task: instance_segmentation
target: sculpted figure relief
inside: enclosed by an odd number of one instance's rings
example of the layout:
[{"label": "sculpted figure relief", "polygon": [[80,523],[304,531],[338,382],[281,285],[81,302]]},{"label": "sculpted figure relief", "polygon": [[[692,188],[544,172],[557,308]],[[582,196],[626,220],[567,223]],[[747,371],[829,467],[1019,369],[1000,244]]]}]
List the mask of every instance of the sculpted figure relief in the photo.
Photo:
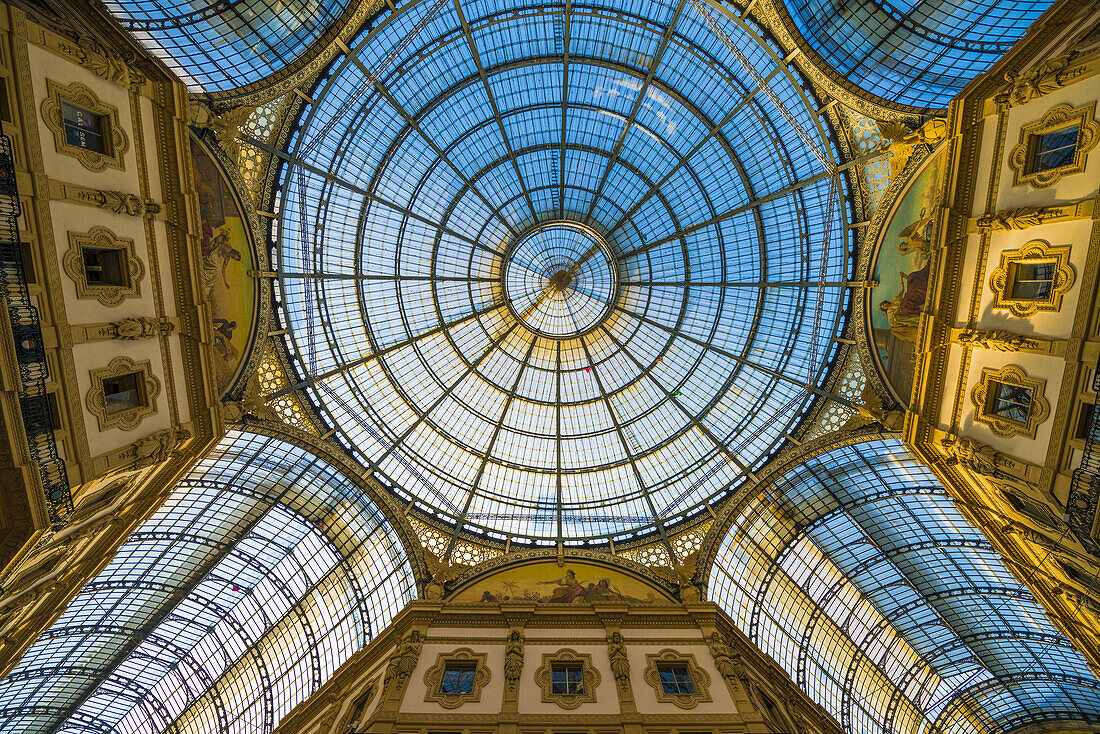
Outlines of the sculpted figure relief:
[{"label": "sculpted figure relief", "polygon": [[974,440],[967,437],[944,438],[940,443],[949,454],[951,462],[964,466],[979,474],[994,477],[1000,477],[998,469],[1001,455],[994,449],[986,444]]},{"label": "sculpted figure relief", "polygon": [[385,673],[383,686],[386,691],[400,689],[409,678],[414,670],[422,647],[421,633],[416,630],[412,630],[404,636],[387,665]]},{"label": "sculpted figure relief", "polygon": [[625,646],[622,634],[615,630],[608,641],[608,646],[611,670],[621,690],[625,691],[629,689],[630,666],[625,650]]},{"label": "sculpted figure relief", "polygon": [[185,441],[191,437],[190,431],[184,429],[171,428],[150,435],[134,443],[135,460],[131,468],[141,468],[158,464],[174,456],[179,455],[178,448]]},{"label": "sculpted figure relief", "polygon": [[141,340],[155,337],[172,332],[174,327],[170,321],[147,317],[134,317],[123,319],[112,324],[115,338],[123,340]]},{"label": "sculpted figure relief", "polygon": [[1014,352],[1024,349],[1035,348],[1039,346],[1039,342],[1003,329],[994,329],[992,330],[968,330],[960,333],[957,339],[959,343],[975,347],[1005,352]]},{"label": "sculpted figure relief", "polygon": [[1022,207],[980,217],[977,221],[978,228],[1000,231],[1020,230],[1041,224],[1045,218],[1052,216],[1055,212],[1051,207]]},{"label": "sculpted figure relief", "polygon": [[505,678],[510,690],[514,690],[517,684],[521,674],[523,666],[523,638],[521,634],[518,630],[513,630],[510,635],[506,648],[504,671]]}]

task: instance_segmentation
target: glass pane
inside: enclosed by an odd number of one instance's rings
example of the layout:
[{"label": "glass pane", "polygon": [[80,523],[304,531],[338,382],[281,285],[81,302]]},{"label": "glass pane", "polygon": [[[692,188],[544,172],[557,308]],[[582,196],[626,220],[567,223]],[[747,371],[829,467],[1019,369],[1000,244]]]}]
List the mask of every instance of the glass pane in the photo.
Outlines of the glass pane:
[{"label": "glass pane", "polygon": [[989,408],[991,414],[1026,424],[1030,412],[1032,393],[1030,389],[1022,386],[992,382],[990,388],[992,395],[992,401]]},{"label": "glass pane", "polygon": [[683,695],[694,693],[695,689],[687,667],[683,665],[663,665],[658,667],[658,671],[665,694]]},{"label": "glass pane", "polygon": [[1074,164],[1079,128],[1075,125],[1070,127],[1036,136],[1032,172],[1058,168]]},{"label": "glass pane", "polygon": [[451,695],[471,692],[473,688],[474,677],[476,672],[476,666],[468,664],[448,664],[445,669],[440,686],[440,693]]},{"label": "glass pane", "polygon": [[62,102],[62,114],[67,142],[73,146],[105,154],[104,137],[104,116],[90,112],[69,103]]}]

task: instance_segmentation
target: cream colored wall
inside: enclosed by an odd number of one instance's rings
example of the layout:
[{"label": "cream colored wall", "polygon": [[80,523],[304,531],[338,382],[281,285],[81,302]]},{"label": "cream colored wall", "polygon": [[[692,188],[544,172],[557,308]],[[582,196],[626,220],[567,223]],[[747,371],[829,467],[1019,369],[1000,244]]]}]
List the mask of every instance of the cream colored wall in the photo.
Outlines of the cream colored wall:
[{"label": "cream colored wall", "polygon": [[[1076,107],[1100,101],[1100,75],[1094,75],[1077,81],[1042,97],[1012,108],[1007,112],[1007,132],[1000,169],[1000,181],[996,197],[998,209],[1007,209],[1025,206],[1041,206],[1060,203],[1095,195],[1100,177],[1100,147],[1094,148],[1084,172],[1064,177],[1052,186],[1038,189],[1026,184],[1017,186],[1013,184],[1013,172],[1006,162],[1013,147],[1020,142],[1020,129],[1025,125],[1038,121],[1050,110],[1061,103]],[[976,197],[975,203],[984,203],[984,191],[982,197]]]},{"label": "cream colored wall", "polygon": [[[41,150],[43,173],[52,181],[143,196],[163,204],[164,189],[161,177],[164,163],[157,132],[153,99],[108,81],[51,50],[31,43],[27,46],[35,116]],[[48,202],[56,269],[41,267],[39,276],[45,290],[62,300],[53,310],[65,318],[52,324],[62,331],[78,325],[114,322],[127,317],[177,316],[177,305],[173,286],[172,249],[164,210],[153,218],[122,214],[66,200]],[[82,442],[70,440],[67,461],[87,462],[90,458],[121,450],[143,437],[176,425],[187,425],[192,418],[185,396],[189,388],[178,331],[167,339],[167,349],[159,338],[134,341],[106,340],[72,344],[71,356],[75,369],[75,382],[60,380],[62,390],[75,390],[81,414],[69,416],[84,429],[87,456],[70,453]],[[57,151],[53,133],[41,113],[42,102],[47,98],[47,79],[66,86],[77,82],[90,88],[101,101],[118,108],[118,124],[124,129],[128,143],[121,170],[109,166],[100,171],[90,170],[73,157]],[[78,298],[76,284],[61,265],[69,248],[69,233],[86,232],[97,226],[106,228],[119,237],[134,240],[134,253],[144,266],[139,294],[114,305],[105,305],[94,298]],[[131,431],[111,426],[101,431],[97,417],[87,409],[87,396],[92,387],[91,370],[104,367],[119,355],[140,362],[148,360],[161,389],[154,401],[156,413],[146,417]],[[170,392],[182,397],[170,406]],[[74,400],[60,401],[71,409]],[[49,245],[46,237],[38,245]]]}]

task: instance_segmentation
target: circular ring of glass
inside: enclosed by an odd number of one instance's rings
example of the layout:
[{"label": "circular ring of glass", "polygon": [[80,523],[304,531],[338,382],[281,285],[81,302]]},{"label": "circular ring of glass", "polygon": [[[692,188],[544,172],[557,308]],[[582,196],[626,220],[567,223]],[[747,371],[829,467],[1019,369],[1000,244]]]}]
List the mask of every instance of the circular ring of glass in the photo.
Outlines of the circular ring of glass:
[{"label": "circular ring of glass", "polygon": [[618,272],[614,254],[604,239],[592,229],[576,222],[562,221],[538,225],[520,237],[504,258],[503,288],[511,314],[532,331],[549,338],[576,338],[589,333],[603,322],[613,307],[618,294]]},{"label": "circular ring of glass", "polygon": [[[302,390],[344,446],[425,521],[541,544],[639,536],[696,515],[762,465],[814,399],[807,386],[820,382],[846,309],[843,207],[828,205],[830,183],[811,153],[692,7],[666,0],[640,7],[616,0],[584,5],[513,4],[508,7],[462,0],[463,22],[453,4],[408,3],[360,37],[314,92],[293,141],[283,177],[278,238],[279,309]],[[550,338],[524,324],[509,305],[508,256],[527,233],[565,221],[580,222],[602,237],[615,267],[616,295],[601,290],[594,303],[613,305]],[[804,127],[832,151],[832,140],[803,82],[750,21],[721,13],[724,30]],[[558,40],[569,37],[568,66]]]}]

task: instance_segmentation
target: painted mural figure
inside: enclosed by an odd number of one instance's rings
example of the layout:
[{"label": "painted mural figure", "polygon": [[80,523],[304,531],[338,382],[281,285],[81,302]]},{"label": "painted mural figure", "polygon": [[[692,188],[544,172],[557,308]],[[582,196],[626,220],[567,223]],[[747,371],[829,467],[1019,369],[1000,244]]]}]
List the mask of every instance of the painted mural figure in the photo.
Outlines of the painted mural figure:
[{"label": "painted mural figure", "polygon": [[920,314],[926,299],[931,261],[929,259],[919,269],[910,273],[899,273],[901,285],[900,291],[891,300],[881,302],[879,308],[886,314],[891,330],[899,339],[916,342]]}]

